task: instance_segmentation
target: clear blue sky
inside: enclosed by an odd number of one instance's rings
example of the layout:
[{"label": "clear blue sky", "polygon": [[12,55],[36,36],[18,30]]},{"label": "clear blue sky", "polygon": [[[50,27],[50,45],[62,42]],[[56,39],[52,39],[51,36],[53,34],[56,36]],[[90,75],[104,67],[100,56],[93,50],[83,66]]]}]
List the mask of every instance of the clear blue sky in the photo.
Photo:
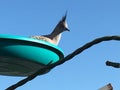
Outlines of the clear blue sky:
[{"label": "clear blue sky", "polygon": [[[67,19],[68,25],[71,31],[72,32],[65,32],[62,37],[62,39],[59,45],[63,50],[65,54],[65,56],[86,43],[98,37],[110,35],[120,35],[120,0],[58,0],[22,0],[0,0],[0,34],[10,34],[24,36],[39,35],[43,34],[50,33],[55,26],[68,9],[68,15]],[[16,90],[96,90],[105,85],[109,83],[113,84],[114,90],[120,90],[120,69],[109,67],[105,65],[106,60],[117,61],[115,62],[120,62],[120,42],[116,41],[111,41],[109,42],[104,42],[90,48],[85,51],[62,65],[55,68],[47,74],[42,76],[39,76],[30,82],[19,88]],[[2,90],[24,78],[18,77],[0,76],[0,90]]]}]

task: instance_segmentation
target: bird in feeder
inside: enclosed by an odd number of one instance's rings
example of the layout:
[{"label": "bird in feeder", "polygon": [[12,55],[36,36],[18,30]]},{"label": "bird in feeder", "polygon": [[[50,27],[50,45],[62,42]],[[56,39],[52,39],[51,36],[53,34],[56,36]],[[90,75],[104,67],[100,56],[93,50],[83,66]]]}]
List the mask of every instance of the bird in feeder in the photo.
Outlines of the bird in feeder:
[{"label": "bird in feeder", "polygon": [[47,34],[49,35],[35,36],[30,36],[30,38],[32,38],[45,41],[51,43],[55,45],[58,45],[59,41],[60,41],[62,32],[66,31],[70,31],[68,28],[67,21],[66,23],[67,12],[58,23],[52,32],[53,33]]},{"label": "bird in feeder", "polygon": [[[0,75],[18,76],[28,76],[34,73],[41,68],[45,67],[47,65],[52,64],[64,58],[64,54],[62,50],[57,46],[60,40],[62,32],[67,31],[69,31],[66,20],[67,12],[58,23],[55,28],[51,33],[47,35],[37,36],[31,36],[31,38],[19,36],[11,35],[7,35],[3,34],[2,36],[0,33]],[[39,72],[39,75],[44,74],[50,71],[52,69],[49,69]],[[39,40],[34,40],[37,39]],[[34,38],[36,39],[33,39]],[[45,41],[47,42],[44,42]],[[51,58],[48,58],[49,57]]]}]

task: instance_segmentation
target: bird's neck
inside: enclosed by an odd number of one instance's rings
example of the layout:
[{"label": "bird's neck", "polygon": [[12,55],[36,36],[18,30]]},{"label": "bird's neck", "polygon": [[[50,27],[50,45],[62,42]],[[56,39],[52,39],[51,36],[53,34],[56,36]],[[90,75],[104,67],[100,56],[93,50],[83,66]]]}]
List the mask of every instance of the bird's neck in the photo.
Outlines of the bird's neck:
[{"label": "bird's neck", "polygon": [[61,34],[58,30],[57,33],[55,29],[51,34],[46,35],[42,35],[46,37],[47,37],[52,40],[53,40],[56,45],[58,45],[59,42],[61,38],[62,32]]},{"label": "bird's neck", "polygon": [[62,33],[62,31],[63,31],[61,27],[60,28],[58,24],[54,29],[51,34],[53,37],[58,35]]},{"label": "bird's neck", "polygon": [[60,34],[53,38],[54,42],[55,40],[57,44],[58,44],[61,38],[61,35],[63,34]]},{"label": "bird's neck", "polygon": [[58,44],[61,38],[62,33],[57,34],[51,33],[49,36],[49,38],[53,40],[55,42],[57,43],[55,44]]},{"label": "bird's neck", "polygon": [[58,44],[61,38],[62,31],[63,31],[61,27],[60,28],[58,24],[53,31],[53,32],[48,35],[45,36],[49,38]]}]

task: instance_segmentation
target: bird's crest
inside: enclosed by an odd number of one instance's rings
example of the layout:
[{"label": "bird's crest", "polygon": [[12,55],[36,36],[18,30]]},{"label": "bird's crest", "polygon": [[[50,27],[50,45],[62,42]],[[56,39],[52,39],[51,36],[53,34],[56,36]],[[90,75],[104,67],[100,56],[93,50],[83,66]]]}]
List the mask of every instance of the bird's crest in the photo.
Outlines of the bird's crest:
[{"label": "bird's crest", "polygon": [[65,31],[68,30],[66,31],[70,31],[68,28],[68,26],[66,20],[67,14],[67,10],[65,14],[66,15],[64,15],[58,25],[61,24],[63,25]]},{"label": "bird's crest", "polygon": [[64,22],[66,21],[67,14],[67,10],[64,16],[63,16],[61,21]]}]

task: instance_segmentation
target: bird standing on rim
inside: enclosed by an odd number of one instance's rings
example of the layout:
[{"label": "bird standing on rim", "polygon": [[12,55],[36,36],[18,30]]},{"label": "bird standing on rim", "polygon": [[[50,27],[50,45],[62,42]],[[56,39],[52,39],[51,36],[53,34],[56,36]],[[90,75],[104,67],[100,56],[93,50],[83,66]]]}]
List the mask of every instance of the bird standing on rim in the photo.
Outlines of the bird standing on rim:
[{"label": "bird standing on rim", "polygon": [[70,31],[68,28],[66,20],[67,13],[66,12],[65,16],[63,16],[62,20],[60,20],[52,32],[53,33],[47,34],[49,35],[36,36],[32,36],[29,38],[34,38],[39,40],[43,40],[47,42],[51,43],[55,45],[58,45],[59,41],[60,41],[62,32],[66,31]]}]

